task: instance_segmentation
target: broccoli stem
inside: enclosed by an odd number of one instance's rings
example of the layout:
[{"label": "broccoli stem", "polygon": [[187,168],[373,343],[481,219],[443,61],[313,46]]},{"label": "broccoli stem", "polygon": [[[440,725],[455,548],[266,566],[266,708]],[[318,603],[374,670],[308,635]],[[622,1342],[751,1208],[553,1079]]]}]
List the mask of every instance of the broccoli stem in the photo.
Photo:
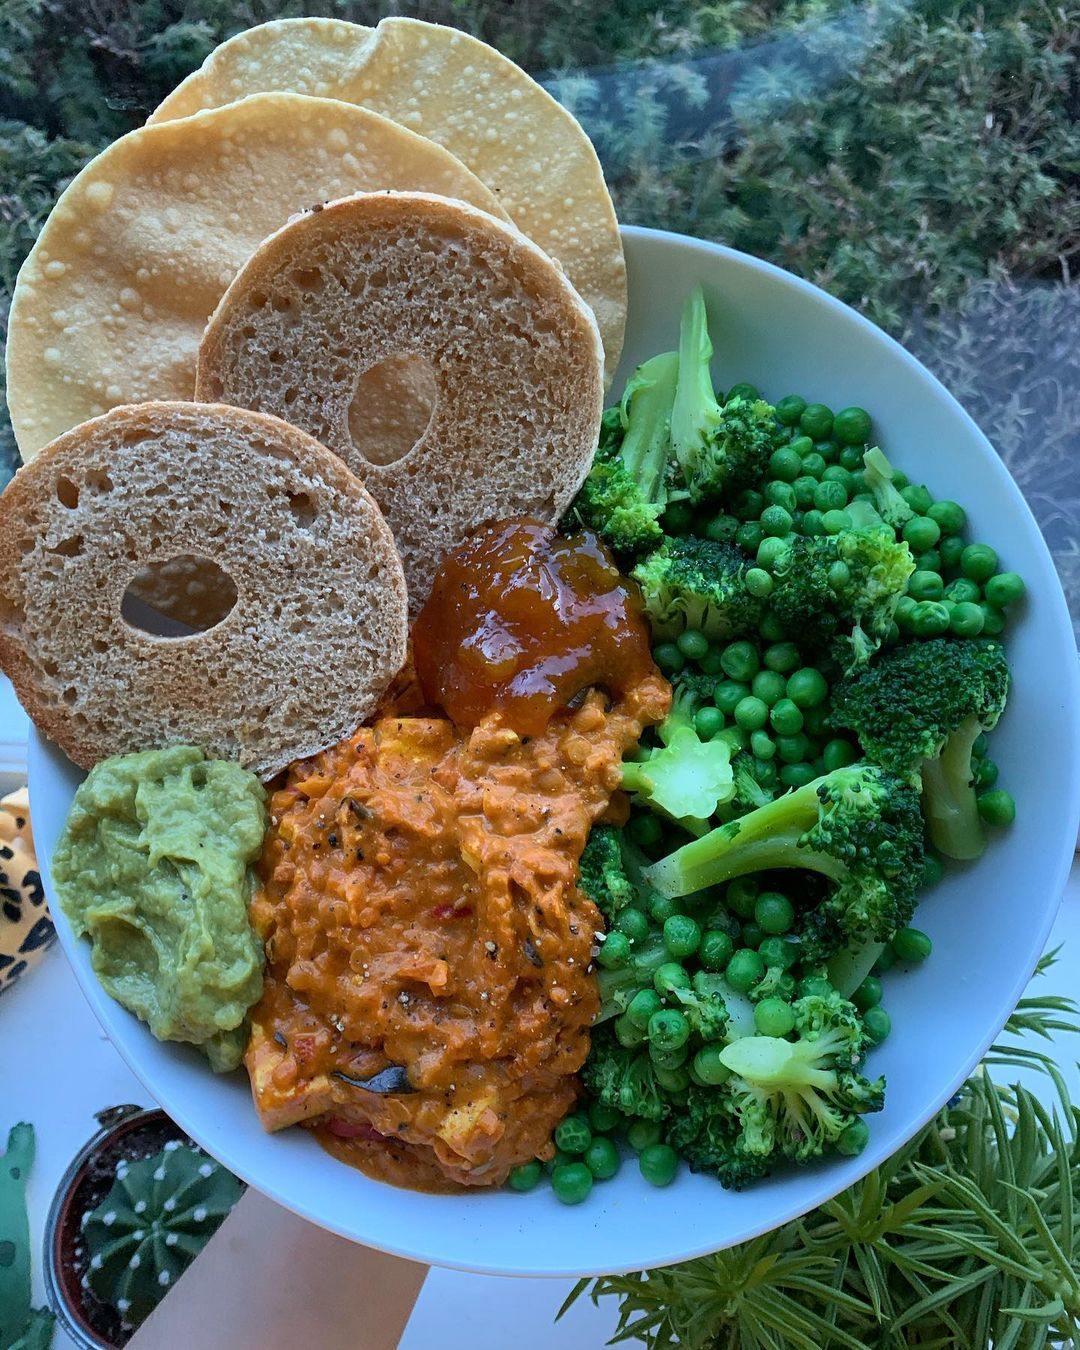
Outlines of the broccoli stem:
[{"label": "broccoli stem", "polygon": [[638,484],[643,495],[650,501],[662,501],[665,495],[665,478],[672,411],[679,365],[677,353],[667,352],[652,358],[641,365],[625,390],[622,402],[622,416],[626,430],[619,451],[619,457]]},{"label": "broccoli stem", "polygon": [[818,793],[819,779],[758,808],[746,816],[717,827],[702,838],[690,842],[649,867],[645,879],[665,897],[676,898],[741,875],[767,869],[799,867],[817,871],[839,882],[847,873],[839,859],[799,846],[799,838],[817,822],[820,804]]},{"label": "broccoli stem", "polygon": [[710,370],[713,347],[708,333],[706,307],[702,288],[697,285],[689,295],[682,313],[677,361],[677,382],[671,420],[671,442],[677,460],[685,468],[699,452],[707,430],[718,426],[723,410],[715,397]]},{"label": "broccoli stem", "polygon": [[931,841],[944,856],[959,860],[970,860],[980,857],[985,847],[985,839],[978,813],[971,771],[971,757],[974,743],[983,728],[976,718],[968,717],[948,739],[939,759],[924,761],[922,767],[922,805]]}]

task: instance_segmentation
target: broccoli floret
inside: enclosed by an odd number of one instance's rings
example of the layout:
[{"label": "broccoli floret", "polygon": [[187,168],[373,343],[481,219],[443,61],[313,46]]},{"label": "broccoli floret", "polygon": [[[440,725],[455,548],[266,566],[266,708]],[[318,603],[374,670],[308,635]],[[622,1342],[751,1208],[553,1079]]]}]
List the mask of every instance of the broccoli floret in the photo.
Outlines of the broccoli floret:
[{"label": "broccoli floret", "polygon": [[716,398],[709,369],[713,350],[708,333],[703,289],[696,287],[687,298],[681,317],[677,385],[671,419],[671,441],[691,502],[716,500],[727,490],[766,477],[769,458],[778,443],[774,409],[764,401],[736,398],[722,406]]},{"label": "broccoli floret", "polygon": [[663,1092],[656,1080],[654,1068],[646,1050],[622,1047],[611,1032],[603,1030],[594,1034],[589,1056],[582,1071],[584,1085],[595,1101],[629,1115],[657,1121],[665,1115],[667,1108]]},{"label": "broccoli floret", "polygon": [[664,353],[640,365],[627,385],[620,406],[605,411],[598,448],[590,471],[567,513],[563,527],[594,529],[615,551],[632,554],[656,547],[665,538],[658,522],[668,500],[670,422],[678,365],[676,353]]},{"label": "broccoli floret", "polygon": [[664,896],[680,897],[747,873],[776,868],[803,868],[824,874],[833,884],[801,933],[808,959],[822,959],[843,942],[864,938],[887,939],[910,919],[923,861],[923,828],[917,792],[906,780],[880,767],[862,763],[835,770],[749,813],[717,827],[643,870],[644,879]]},{"label": "broccoli floret", "polygon": [[673,641],[686,630],[698,630],[712,641],[757,631],[762,614],[762,602],[751,595],[745,585],[745,575],[751,563],[736,545],[687,536],[670,539],[636,566],[631,574],[640,586],[650,628],[656,641]]},{"label": "broccoli floret", "polygon": [[727,1189],[740,1190],[766,1175],[770,1169],[767,1159],[749,1153],[739,1147],[742,1131],[732,1096],[721,1088],[692,1086],[688,1089],[686,1105],[670,1120],[665,1139],[686,1160],[692,1171],[713,1174]]},{"label": "broccoli floret", "polygon": [[671,710],[656,730],[662,746],[641,752],[642,758],[624,761],[622,767],[622,788],[636,795],[636,800],[681,823],[692,832],[701,833],[708,828],[708,819],[721,803],[730,800],[735,790],[730,758],[730,745],[722,738],[702,742],[695,729],[693,716],[702,701],[697,684],[689,683],[676,687]]},{"label": "broccoli floret", "polygon": [[795,640],[829,652],[847,670],[864,665],[889,633],[897,603],[915,566],[908,544],[897,541],[894,533],[867,503],[852,502],[847,509],[854,526],[835,535],[791,535],[773,565],[774,583],[769,608],[784,630]]},{"label": "broccoli floret", "polygon": [[625,965],[609,969],[600,969],[597,975],[597,984],[601,1005],[594,1023],[599,1024],[624,1012],[636,993],[643,988],[651,988],[656,970],[670,958],[660,933],[654,931],[640,941],[633,943],[631,959]]},{"label": "broccoli floret", "polygon": [[866,452],[863,458],[864,466],[864,478],[866,489],[872,494],[876,508],[884,521],[896,530],[900,530],[916,513],[893,484],[894,468],[879,447],[873,447]]},{"label": "broccoli floret", "polygon": [[672,989],[672,995],[680,1005],[693,1031],[707,1041],[716,1041],[723,1038],[728,1028],[729,1014],[726,1000],[731,992],[722,975],[699,971],[694,974],[692,990]]},{"label": "broccoli floret", "polygon": [[765,1161],[782,1158],[801,1163],[818,1157],[834,1146],[846,1128],[861,1114],[880,1110],[884,1103],[884,1079],[869,1080],[858,1073],[867,1039],[857,1009],[838,994],[800,999],[794,1004],[796,1040],[764,1036],[737,1038],[721,1052],[721,1062],[735,1075],[724,1085],[734,1102],[743,1129],[734,1150]]},{"label": "broccoli floret", "polygon": [[781,965],[767,966],[765,974],[759,982],[750,989],[749,997],[755,1003],[767,998],[780,998],[789,1002],[794,993],[796,984],[795,978],[787,968]]},{"label": "broccoli floret", "polygon": [[606,921],[610,923],[622,909],[633,903],[637,896],[636,888],[628,875],[623,850],[624,843],[622,831],[611,825],[600,823],[592,828],[580,860],[578,885],[581,890],[598,908]]},{"label": "broccoli floret", "polygon": [[833,689],[831,724],[855,732],[867,757],[917,786],[921,783],[923,808],[932,842],[946,856],[958,859],[978,858],[986,844],[977,810],[971,771],[971,747],[979,734],[996,726],[1007,700],[1010,678],[1004,650],[996,641],[936,638],[908,643],[884,653],[866,669],[841,680]]},{"label": "broccoli floret", "polygon": [[734,801],[737,806],[752,809],[765,805],[772,801],[774,794],[760,784],[754,772],[754,759],[748,752],[742,751],[735,756],[733,763],[735,791]]}]

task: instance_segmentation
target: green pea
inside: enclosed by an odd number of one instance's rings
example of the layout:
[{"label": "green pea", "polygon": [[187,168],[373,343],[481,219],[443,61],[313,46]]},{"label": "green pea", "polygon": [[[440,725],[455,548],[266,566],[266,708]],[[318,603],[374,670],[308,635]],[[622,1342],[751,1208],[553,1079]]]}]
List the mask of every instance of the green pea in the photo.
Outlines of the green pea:
[{"label": "green pea", "polygon": [[893,486],[900,490],[908,486],[910,481],[906,473],[898,469],[894,469],[892,477]]},{"label": "green pea", "polygon": [[804,710],[822,704],[828,695],[828,684],[821,672],[813,667],[803,667],[793,672],[788,678],[787,687],[787,697]]},{"label": "green pea", "polygon": [[650,1042],[662,1050],[673,1050],[681,1048],[688,1040],[690,1032],[689,1022],[684,1014],[676,1009],[662,1009],[652,1015],[648,1023],[647,1034]]},{"label": "green pea", "polygon": [[790,513],[795,510],[797,503],[794,489],[790,483],[780,480],[773,480],[766,484],[764,491],[766,506],[762,511],[767,510],[768,505],[777,505]]},{"label": "green pea", "polygon": [[819,737],[824,735],[828,729],[827,723],[830,715],[828,704],[823,703],[814,707],[804,709],[804,729],[808,735]]},{"label": "green pea", "polygon": [[810,538],[825,534],[823,514],[815,509],[807,510],[802,521],[802,533]]},{"label": "green pea", "polygon": [[823,456],[815,450],[803,457],[802,462],[802,473],[816,481],[821,480],[828,466]]},{"label": "green pea", "polygon": [[681,653],[687,658],[693,660],[698,660],[705,655],[709,648],[709,641],[700,631],[689,629],[682,632],[676,640],[676,644]]},{"label": "green pea", "polygon": [[818,775],[815,765],[808,762],[784,763],[780,770],[780,776],[781,782],[790,787],[797,788],[805,786],[814,780]]},{"label": "green pea", "polygon": [[802,463],[801,456],[789,446],[777,449],[770,457],[769,464],[769,470],[773,478],[781,481],[792,482],[802,473]]},{"label": "green pea", "polygon": [[[774,587],[774,581],[772,575],[762,567],[754,567],[747,570],[744,577],[744,584],[748,592],[757,599],[764,599],[771,593]],[[764,546],[764,539],[760,547]]]},{"label": "green pea", "polygon": [[841,466],[852,472],[860,469],[863,463],[863,446],[843,445],[840,449],[838,460]]},{"label": "green pea", "polygon": [[754,554],[765,536],[759,520],[746,521],[740,525],[736,534],[736,544],[748,554]]},{"label": "green pea", "polygon": [[1023,579],[1014,571],[993,574],[985,583],[985,598],[991,604],[1002,609],[1022,598],[1026,589]]},{"label": "green pea", "polygon": [[932,951],[932,939],[924,932],[910,926],[899,930],[891,939],[891,947],[897,958],[905,962],[914,963],[922,962],[929,957]]},{"label": "green pea", "polygon": [[689,990],[692,986],[691,977],[679,962],[665,962],[658,967],[653,976],[653,982],[655,991],[662,996],[669,996],[674,989]]},{"label": "green pea", "polygon": [[838,411],[833,420],[833,434],[842,444],[852,446],[861,446],[866,444],[870,437],[872,425],[869,413],[859,406],[851,406]]},{"label": "green pea", "polygon": [[543,1168],[541,1163],[535,1159],[511,1169],[508,1179],[510,1187],[516,1191],[524,1193],[533,1190],[539,1183],[543,1175]]},{"label": "green pea", "polygon": [[791,930],[794,923],[794,909],[789,899],[780,892],[763,892],[759,896],[755,905],[754,916],[756,922],[766,935],[781,935]]},{"label": "green pea", "polygon": [[791,642],[777,642],[769,645],[762,654],[762,661],[766,668],[786,675],[800,666],[800,654],[797,646]]},{"label": "green pea", "polygon": [[940,572],[942,564],[940,550],[936,548],[931,548],[914,555],[917,570],[929,572]]},{"label": "green pea", "polygon": [[749,741],[748,733],[737,726],[728,726],[714,739],[725,741],[729,745],[732,756],[747,748]]},{"label": "green pea", "polygon": [[679,900],[658,895],[650,896],[647,906],[649,915],[653,923],[661,926],[671,915],[684,912],[684,907]]},{"label": "green pea", "polygon": [[754,921],[752,920],[742,925],[740,940],[743,948],[757,951],[765,935],[763,929]]},{"label": "green pea", "polygon": [[998,556],[994,549],[984,544],[974,543],[965,547],[961,556],[961,570],[964,575],[977,582],[986,583],[998,570]]},{"label": "green pea", "polygon": [[963,602],[955,605],[950,616],[950,628],[957,636],[970,638],[978,636],[983,630],[985,619],[984,611],[978,603]]},{"label": "green pea", "polygon": [[753,402],[760,398],[759,390],[752,384],[745,382],[741,382],[732,386],[723,402],[728,403],[736,399],[740,399],[744,401]]},{"label": "green pea", "polygon": [[756,672],[751,683],[752,696],[757,697],[771,707],[779,701],[784,696],[786,685],[785,677],[779,672],[766,668]]},{"label": "green pea", "polygon": [[982,636],[998,637],[1003,631],[1006,625],[1006,619],[1002,611],[986,603],[981,606],[983,613],[983,621]]},{"label": "green pea", "polygon": [[705,970],[715,973],[723,972],[734,950],[731,937],[724,931],[710,930],[703,934],[698,954],[700,963]]},{"label": "green pea", "polygon": [[657,666],[662,670],[669,673],[677,673],[685,667],[686,659],[675,643],[665,642],[654,647],[652,654]]},{"label": "green pea", "polygon": [[944,598],[951,600],[956,604],[969,603],[978,603],[982,598],[982,589],[979,584],[966,577],[960,577],[951,581],[944,589]]},{"label": "green pea", "polygon": [[[732,716],[739,703],[746,697],[750,695],[750,684],[741,680],[730,679],[718,683],[714,692],[714,698],[717,708],[726,716]],[[748,681],[756,670],[746,677]]]},{"label": "green pea", "polygon": [[656,1143],[644,1148],[639,1155],[639,1169],[643,1178],[652,1185],[662,1187],[669,1185],[675,1178],[678,1168],[678,1157],[673,1148],[666,1144]]},{"label": "green pea", "polygon": [[852,1001],[861,1012],[865,1012],[871,1007],[876,1006],[881,1002],[882,994],[882,987],[880,979],[872,975],[868,975],[856,989],[851,996]]},{"label": "green pea", "polygon": [[892,1025],[890,1016],[880,1005],[869,1008],[863,1016],[863,1022],[868,1037],[873,1044],[879,1044],[886,1039],[890,1032]]},{"label": "green pea", "polygon": [[751,732],[764,726],[768,720],[769,710],[764,701],[751,695],[741,700],[735,709],[734,718],[737,725],[745,731]]},{"label": "green pea", "polygon": [[920,516],[926,516],[933,503],[933,498],[926,486],[913,484],[901,489],[901,496],[913,510]]},{"label": "green pea", "polygon": [[693,521],[693,509],[688,502],[678,501],[669,504],[663,514],[661,521],[661,526],[665,534],[672,535],[685,535],[690,531]]},{"label": "green pea", "polygon": [[825,976],[819,975],[805,976],[798,981],[797,994],[798,998],[811,997],[829,998],[836,992],[835,988]]},{"label": "green pea", "polygon": [[789,395],[781,399],[775,406],[775,414],[778,420],[785,426],[793,427],[797,425],[807,405],[806,400],[797,395]]},{"label": "green pea", "polygon": [[777,747],[775,741],[763,730],[759,730],[752,733],[750,739],[750,749],[755,758],[765,761],[771,760],[776,754]]},{"label": "green pea", "polygon": [[786,552],[788,545],[786,538],[775,535],[767,535],[762,541],[757,550],[756,561],[758,567],[764,570],[774,569],[780,557]]},{"label": "green pea", "polygon": [[568,1205],[576,1205],[587,1199],[593,1186],[593,1174],[584,1162],[574,1162],[555,1167],[551,1176],[552,1189],[557,1199]]},{"label": "green pea", "polygon": [[836,1140],[836,1147],[838,1152],[845,1156],[857,1156],[864,1151],[869,1141],[870,1133],[868,1126],[862,1119],[856,1119],[846,1126]]},{"label": "green pea", "polygon": [[871,969],[871,973],[878,976],[886,973],[894,967],[896,960],[895,954],[890,946],[886,946],[881,951]]},{"label": "green pea", "polygon": [[641,1045],[646,1039],[645,1031],[631,1023],[624,1013],[614,1020],[613,1029],[619,1044],[628,1049],[634,1049]]},{"label": "green pea", "polygon": [[781,736],[794,736],[802,730],[804,722],[803,712],[795,702],[789,697],[784,697],[776,702],[773,706],[770,713],[770,722],[774,730]]},{"label": "green pea", "polygon": [[852,528],[852,519],[847,511],[833,509],[825,512],[822,517],[822,523],[825,534],[830,535],[839,534]]},{"label": "green pea", "polygon": [[821,403],[807,404],[800,417],[799,424],[801,431],[816,441],[828,438],[833,433],[834,417],[833,412],[828,406]]},{"label": "green pea", "polygon": [[938,550],[940,555],[942,567],[948,570],[956,570],[960,566],[964,545],[962,537],[955,535],[942,537]]},{"label": "green pea", "polygon": [[911,628],[917,637],[932,637],[941,635],[949,629],[951,618],[949,610],[942,602],[920,601],[916,605],[911,617]]},{"label": "green pea", "polygon": [[752,875],[733,879],[728,885],[725,895],[726,905],[738,918],[749,919],[753,914],[760,885]]},{"label": "green pea", "polygon": [[723,1047],[715,1045],[706,1045],[697,1051],[692,1062],[692,1072],[703,1085],[712,1086],[723,1084],[731,1076],[731,1072],[722,1062],[720,1058]]},{"label": "green pea", "polygon": [[907,595],[916,601],[936,601],[941,600],[944,594],[944,584],[940,574],[933,572],[916,570],[909,576],[907,584]]},{"label": "green pea", "polygon": [[782,624],[772,612],[766,612],[759,623],[758,630],[759,636],[767,643],[771,643],[784,640],[787,636]]},{"label": "green pea", "polygon": [[558,1148],[569,1154],[580,1154],[585,1152],[592,1140],[592,1133],[586,1116],[575,1113],[564,1118],[555,1128],[554,1139]]},{"label": "green pea", "polygon": [[801,434],[793,434],[790,444],[790,448],[800,455],[801,459],[805,460],[806,456],[814,451],[814,445],[812,439]]},{"label": "green pea", "polygon": [[742,521],[753,521],[758,518],[766,503],[762,494],[754,489],[743,489],[736,495],[731,504],[731,513]]},{"label": "green pea", "polygon": [[977,805],[980,817],[990,826],[1001,827],[1012,824],[1015,819],[1016,811],[1015,801],[1010,793],[1002,789],[995,789],[978,794]]},{"label": "green pea", "polygon": [[712,519],[705,525],[705,537],[716,542],[734,542],[739,524],[737,518],[729,514],[719,514]]},{"label": "green pea", "polygon": [[741,948],[733,952],[728,963],[725,974],[730,985],[737,992],[746,993],[763,978],[765,971],[764,962],[757,951],[747,948]]},{"label": "green pea", "polygon": [[851,582],[851,570],[847,562],[838,559],[831,564],[828,570],[827,577],[828,583],[831,589],[839,595]]},{"label": "green pea", "polygon": [[641,847],[647,849],[655,847],[660,843],[663,831],[663,826],[654,814],[639,812],[631,816],[627,829],[632,840]]},{"label": "green pea", "polygon": [[640,1030],[647,1031],[650,1018],[664,1006],[661,996],[653,989],[646,988],[638,991],[631,1000],[624,1014],[631,1024]]},{"label": "green pea", "polygon": [[941,881],[944,875],[944,867],[940,858],[934,853],[927,851],[924,857],[922,872],[922,886],[931,887]]},{"label": "green pea", "polygon": [[663,1132],[661,1122],[640,1119],[634,1121],[627,1129],[627,1141],[629,1146],[638,1153],[661,1140]]},{"label": "green pea", "polygon": [[977,766],[973,763],[974,782],[977,788],[986,789],[993,787],[997,780],[999,773],[999,769],[996,763],[987,757],[977,761]]},{"label": "green pea", "polygon": [[814,447],[815,451],[824,459],[827,464],[834,464],[838,461],[840,453],[840,447],[835,440],[831,438],[815,442]]},{"label": "green pea", "polygon": [[769,997],[755,1004],[754,1013],[755,1028],[761,1036],[779,1037],[786,1036],[795,1026],[795,1015],[790,1003],[782,999]]},{"label": "green pea", "polygon": [[966,526],[966,513],[963,508],[953,501],[943,499],[935,502],[927,509],[926,514],[939,525],[943,535],[951,536],[958,535]]},{"label": "green pea", "polygon": [[700,945],[702,936],[701,926],[690,915],[673,915],[663,924],[663,940],[666,949],[673,958],[684,959],[694,954]]},{"label": "green pea", "polygon": [[804,760],[809,752],[810,746],[808,737],[803,732],[798,732],[791,735],[777,735],[776,739],[778,759],[787,766]]},{"label": "green pea", "polygon": [[588,1112],[589,1124],[595,1134],[607,1134],[618,1128],[623,1120],[622,1113],[616,1108],[600,1102],[592,1102],[589,1107]]},{"label": "green pea", "polygon": [[910,596],[905,594],[899,597],[894,612],[894,618],[901,629],[909,628],[914,610],[917,602]]},{"label": "green pea", "polygon": [[694,717],[694,725],[699,738],[704,741],[710,740],[723,729],[725,722],[724,714],[717,708],[710,705],[706,705],[698,710]]},{"label": "green pea", "polygon": [[856,762],[858,758],[858,753],[855,747],[848,741],[842,738],[837,738],[829,741],[825,744],[822,754],[824,771],[828,773]]},{"label": "green pea", "polygon": [[762,512],[761,523],[766,540],[759,546],[757,562],[761,565],[765,565],[765,561],[761,556],[761,549],[770,537],[781,540],[791,532],[793,522],[791,513],[781,505],[770,505]]},{"label": "green pea", "polygon": [[618,931],[609,932],[600,948],[595,961],[605,969],[614,969],[626,965],[631,955],[630,939],[623,933]]},{"label": "green pea", "polygon": [[608,1138],[597,1138],[592,1140],[584,1155],[583,1161],[594,1178],[598,1180],[606,1180],[615,1176],[620,1166],[620,1157],[615,1144]]},{"label": "green pea", "polygon": [[842,483],[829,480],[824,480],[817,484],[813,497],[813,504],[816,509],[824,513],[834,510],[842,510],[847,504],[849,500],[849,495]]},{"label": "green pea", "polygon": [[725,649],[722,656],[722,669],[732,680],[749,681],[760,667],[759,653],[755,644],[746,640],[730,643]]},{"label": "green pea", "polygon": [[926,550],[934,548],[941,536],[940,527],[931,519],[925,516],[915,516],[905,523],[902,530],[902,538],[914,552],[921,553]]},{"label": "green pea", "polygon": [[814,505],[814,495],[819,485],[816,479],[808,474],[803,473],[795,479],[792,485],[795,492],[797,506],[804,511]]}]

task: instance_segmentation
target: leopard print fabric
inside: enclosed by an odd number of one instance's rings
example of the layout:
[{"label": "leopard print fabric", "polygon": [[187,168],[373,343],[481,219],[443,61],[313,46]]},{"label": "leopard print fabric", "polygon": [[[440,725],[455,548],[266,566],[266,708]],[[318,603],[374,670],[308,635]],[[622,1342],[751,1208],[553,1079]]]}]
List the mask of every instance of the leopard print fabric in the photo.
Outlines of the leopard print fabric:
[{"label": "leopard print fabric", "polygon": [[55,940],[55,932],[46,904],[33,846],[26,789],[21,789],[0,800],[0,997],[10,989],[21,975],[42,956]]}]

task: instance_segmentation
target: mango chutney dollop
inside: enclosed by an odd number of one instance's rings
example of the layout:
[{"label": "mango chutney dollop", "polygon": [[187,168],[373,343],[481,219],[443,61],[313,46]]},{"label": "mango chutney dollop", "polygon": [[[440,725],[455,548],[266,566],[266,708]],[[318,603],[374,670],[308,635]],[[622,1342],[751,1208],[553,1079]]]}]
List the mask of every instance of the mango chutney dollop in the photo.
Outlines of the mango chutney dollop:
[{"label": "mango chutney dollop", "polygon": [[[379,1178],[423,1190],[500,1184],[516,1164],[551,1152],[551,1131],[573,1102],[598,1002],[591,964],[601,916],[576,885],[579,857],[593,822],[609,809],[623,755],[667,709],[671,691],[654,669],[632,595],[594,541],[584,541],[585,561],[569,559],[575,545],[524,521],[481,532],[485,542],[500,538],[528,561],[549,545],[567,560],[531,571],[539,593],[530,601],[502,571],[507,549],[495,550],[499,566],[483,572],[475,539],[447,561],[436,591],[468,561],[469,591],[459,588],[452,623],[466,637],[480,628],[514,631],[523,613],[544,614],[542,644],[517,627],[518,672],[547,663],[539,688],[550,709],[541,720],[538,684],[527,680],[524,709],[505,697],[513,678],[472,688],[469,703],[451,697],[460,725],[442,716],[386,716],[322,755],[292,766],[270,804],[271,822],[250,914],[266,945],[269,968],[246,1057],[257,1107],[267,1129],[307,1121],[335,1155]],[[623,618],[602,662],[582,642],[583,615],[600,613],[617,584],[625,596]],[[413,633],[418,650],[433,650],[424,630],[426,608]]]}]

